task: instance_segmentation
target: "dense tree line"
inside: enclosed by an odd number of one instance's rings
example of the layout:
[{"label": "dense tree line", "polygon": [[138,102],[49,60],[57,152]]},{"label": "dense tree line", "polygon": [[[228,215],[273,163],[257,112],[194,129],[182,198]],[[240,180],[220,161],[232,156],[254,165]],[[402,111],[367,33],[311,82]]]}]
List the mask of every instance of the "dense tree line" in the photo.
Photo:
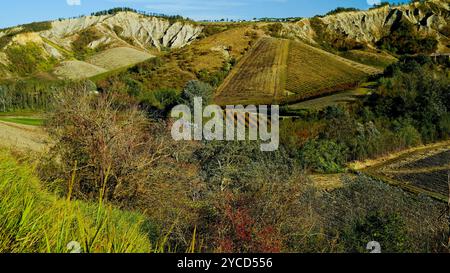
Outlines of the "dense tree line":
[{"label": "dense tree line", "polygon": [[95,86],[90,82],[80,82],[76,83],[68,81],[48,81],[41,79],[22,79],[24,80],[7,81],[0,83],[0,112],[8,112],[24,110],[48,110],[52,108],[55,96],[61,93],[66,88],[70,86],[76,86],[78,85],[87,87],[91,90],[95,90]]},{"label": "dense tree line", "polygon": [[332,15],[344,12],[360,11],[359,9],[355,8],[353,8],[339,7],[325,14],[328,16],[328,15]]},{"label": "dense tree line", "polygon": [[92,16],[114,15],[120,12],[132,12],[140,14],[145,16],[152,17],[156,17],[168,19],[171,21],[184,21],[191,20],[179,15],[170,15],[159,13],[150,12],[138,10],[132,8],[126,7],[116,7],[118,8],[114,8],[97,12],[91,13],[91,17]]}]

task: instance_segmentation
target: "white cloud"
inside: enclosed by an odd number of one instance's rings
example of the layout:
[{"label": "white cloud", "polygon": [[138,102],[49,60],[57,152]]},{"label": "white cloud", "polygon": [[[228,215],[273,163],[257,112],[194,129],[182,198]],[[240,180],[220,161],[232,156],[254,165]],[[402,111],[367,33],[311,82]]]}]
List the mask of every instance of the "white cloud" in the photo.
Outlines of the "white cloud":
[{"label": "white cloud", "polygon": [[381,2],[381,0],[367,0],[368,5],[372,5],[371,6],[375,5],[379,5]]},{"label": "white cloud", "polygon": [[80,6],[81,4],[81,0],[66,0],[67,4],[70,6]]}]

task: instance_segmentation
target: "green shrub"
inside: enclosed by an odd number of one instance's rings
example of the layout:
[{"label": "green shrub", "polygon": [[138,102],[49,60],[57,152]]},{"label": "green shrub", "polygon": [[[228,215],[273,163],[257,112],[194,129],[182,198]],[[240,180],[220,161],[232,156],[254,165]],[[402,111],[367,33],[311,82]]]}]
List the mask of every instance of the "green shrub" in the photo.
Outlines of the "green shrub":
[{"label": "green shrub", "polygon": [[203,99],[203,105],[208,105],[211,101],[213,97],[213,93],[214,91],[212,87],[208,84],[200,81],[190,81],[186,86],[183,91],[181,98],[187,105],[191,107],[191,109],[194,109],[194,98],[199,97]]},{"label": "green shrub", "polygon": [[203,29],[201,34],[200,34],[199,38],[204,38],[212,36],[236,27],[236,25],[230,24],[206,24]]},{"label": "green shrub", "polygon": [[176,105],[179,101],[179,92],[173,89],[161,89],[163,90],[158,90],[152,93],[160,109],[166,109],[171,108]]},{"label": "green shrub", "polygon": [[441,28],[440,30],[441,34],[443,34],[445,36],[450,38],[450,24],[447,24],[447,25]]},{"label": "green shrub", "polygon": [[[446,119],[449,112],[449,98],[448,93],[449,79],[447,74],[436,67],[431,61],[429,57],[419,56],[411,58],[402,58],[400,62],[387,68],[385,73],[390,77],[382,79],[377,91],[366,99],[365,105],[370,107],[376,116],[389,120],[412,119],[410,123],[421,135],[422,140],[426,143],[437,140],[449,134],[446,124]],[[410,127],[409,132],[414,135]]]},{"label": "green shrub", "polygon": [[208,84],[214,87],[218,87],[224,80],[228,74],[229,72],[229,68],[224,68],[222,69],[212,73],[205,69],[203,69],[197,72],[196,75],[199,80]]},{"label": "green shrub", "polygon": [[422,143],[421,139],[421,135],[419,131],[413,126],[410,124],[408,124],[403,126],[398,130],[397,134],[401,142],[401,147],[413,147],[421,144]]},{"label": "green shrub", "polygon": [[11,34],[7,34],[1,37],[0,38],[0,49],[2,49],[11,42],[13,37],[15,36]]},{"label": "green shrub", "polygon": [[267,30],[269,34],[270,35],[274,37],[280,37],[283,28],[283,24],[278,22],[279,23],[274,23],[267,26]]},{"label": "green shrub", "polygon": [[7,112],[21,110],[25,109],[30,110],[50,110],[53,106],[55,95],[60,94],[61,90],[70,86],[80,86],[89,90],[95,90],[95,87],[91,81],[82,81],[78,82],[61,80],[61,81],[46,80],[39,78],[28,78],[26,79],[4,81],[0,83],[0,112]]},{"label": "green shrub", "polygon": [[163,89],[152,92],[147,92],[143,93],[138,97],[139,103],[149,113],[154,117],[166,117],[173,107],[177,105],[180,101],[180,95],[178,91],[174,89]]},{"label": "green shrub", "polygon": [[299,152],[299,158],[300,162],[305,168],[309,168],[321,173],[336,173],[344,171],[344,165],[346,161],[346,153],[347,155],[346,147],[342,145],[329,140],[312,140],[307,142],[303,148]]},{"label": "green shrub", "polygon": [[38,32],[45,31],[51,29],[52,25],[50,21],[46,21],[42,22],[35,22],[27,24],[26,24],[19,26],[23,29],[19,32],[23,33],[28,32]]},{"label": "green shrub", "polygon": [[447,113],[441,117],[439,124],[440,133],[440,137],[445,139],[446,138],[450,138],[450,113]]},{"label": "green shrub", "polygon": [[120,35],[122,34],[124,30],[121,26],[116,25],[113,27],[113,31],[117,34],[115,35]]}]

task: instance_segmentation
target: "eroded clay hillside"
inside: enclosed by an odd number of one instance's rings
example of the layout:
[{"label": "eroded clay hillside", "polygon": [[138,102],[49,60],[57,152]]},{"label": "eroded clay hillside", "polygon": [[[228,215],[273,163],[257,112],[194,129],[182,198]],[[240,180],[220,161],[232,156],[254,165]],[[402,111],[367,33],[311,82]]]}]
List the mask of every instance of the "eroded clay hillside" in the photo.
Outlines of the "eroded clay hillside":
[{"label": "eroded clay hillside", "polygon": [[450,44],[447,31],[450,20],[449,0],[436,0],[423,3],[417,3],[399,6],[386,6],[379,8],[366,11],[358,11],[344,12],[323,17],[319,17],[304,19],[294,24],[284,24],[283,35],[297,38],[308,41],[312,43],[319,43],[321,38],[326,37],[332,39],[341,36],[374,46],[379,40],[386,36],[402,22],[404,22],[414,25],[418,32],[424,35],[435,35],[440,43],[439,50],[444,51],[449,51],[446,45]]},{"label": "eroded clay hillside", "polygon": [[202,27],[194,25],[188,22],[171,22],[163,18],[149,17],[132,12],[120,12],[114,15],[90,16],[52,22],[51,29],[41,32],[40,36],[49,40],[67,49],[71,49],[71,42],[82,32],[88,29],[92,29],[102,34],[101,38],[94,41],[89,45],[93,48],[104,45],[130,43],[135,46],[145,49],[152,47],[160,49],[164,47],[171,48],[180,48],[192,42],[201,33]]},{"label": "eroded clay hillside", "polygon": [[[192,22],[183,20],[171,20],[163,18],[147,16],[133,12],[120,12],[110,15],[90,16],[24,25],[0,31],[0,70],[3,78],[10,76],[24,76],[33,72],[45,70],[58,64],[55,70],[57,75],[78,78],[84,76],[88,77],[111,69],[102,63],[116,62],[125,65],[130,65],[153,57],[153,53],[165,48],[181,48],[195,40],[202,31],[202,27]],[[27,55],[38,62],[32,67],[25,67],[21,69],[7,69],[20,58],[20,55]],[[96,54],[101,52],[102,59],[99,63]],[[86,67],[90,68],[85,76],[82,70]],[[108,54],[108,50],[115,48],[116,50]],[[71,71],[75,71],[72,76]]]}]

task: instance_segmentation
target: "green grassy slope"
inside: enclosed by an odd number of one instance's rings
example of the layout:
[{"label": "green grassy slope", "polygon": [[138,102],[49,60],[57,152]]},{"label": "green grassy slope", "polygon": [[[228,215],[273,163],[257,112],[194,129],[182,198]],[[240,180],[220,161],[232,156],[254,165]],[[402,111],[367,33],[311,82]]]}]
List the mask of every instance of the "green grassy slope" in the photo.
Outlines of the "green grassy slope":
[{"label": "green grassy slope", "polygon": [[95,204],[58,198],[42,189],[40,182],[33,174],[29,166],[20,165],[6,150],[0,150],[0,253],[41,253],[45,252],[56,253],[68,252],[67,244],[72,241],[80,242],[83,253],[90,253],[94,252],[107,253],[151,252],[151,246],[147,236],[141,229],[144,218],[137,214],[117,210],[101,204]]}]

